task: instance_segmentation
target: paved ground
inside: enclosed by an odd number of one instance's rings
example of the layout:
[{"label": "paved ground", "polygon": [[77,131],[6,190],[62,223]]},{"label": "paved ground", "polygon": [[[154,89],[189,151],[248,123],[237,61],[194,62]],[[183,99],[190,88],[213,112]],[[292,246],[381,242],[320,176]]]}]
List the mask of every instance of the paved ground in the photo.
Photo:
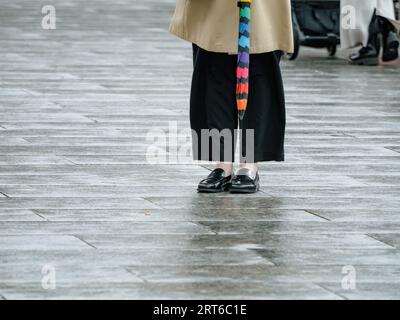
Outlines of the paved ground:
[{"label": "paved ground", "polygon": [[[204,165],[173,162],[173,146],[168,149],[170,163],[159,165],[148,163],[146,137],[151,129],[165,130],[176,124],[180,132],[188,127],[188,99],[191,69],[190,46],[169,35],[166,30],[173,5],[173,0],[118,0],[62,1],[50,1],[57,8],[57,30],[41,30],[41,1],[19,0],[0,3],[0,298],[5,299],[30,298],[255,298],[311,299],[400,298],[400,136],[399,69],[348,66],[342,59],[328,59],[323,50],[304,51],[299,61],[283,63],[288,105],[287,162],[261,165],[262,191],[255,196],[198,195],[193,187],[208,173]],[[355,273],[356,289],[345,287]],[[56,290],[46,290],[55,280]]]}]

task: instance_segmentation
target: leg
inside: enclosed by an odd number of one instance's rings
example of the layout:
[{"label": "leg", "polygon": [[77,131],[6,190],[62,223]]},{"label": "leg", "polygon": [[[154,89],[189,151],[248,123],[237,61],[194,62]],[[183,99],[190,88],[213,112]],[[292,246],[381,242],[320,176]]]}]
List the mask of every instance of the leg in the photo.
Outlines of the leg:
[{"label": "leg", "polygon": [[359,52],[350,55],[349,60],[350,63],[360,65],[378,65],[379,63],[380,43],[380,39],[379,35],[380,35],[382,31],[380,22],[375,10],[371,21],[369,27],[369,36],[367,46],[360,49]]},{"label": "leg", "polygon": [[398,59],[399,55],[399,40],[396,33],[396,30],[391,22],[387,19],[383,17],[379,16],[378,19],[379,19],[380,27],[382,31],[383,39],[383,45],[382,62],[390,62]]},{"label": "leg", "polygon": [[194,53],[194,70],[192,84],[190,117],[194,143],[193,146],[194,159],[198,160],[213,161],[217,162],[216,169],[213,170],[208,177],[200,182],[198,189],[199,192],[220,192],[226,190],[229,186],[233,169],[235,139],[234,132],[236,127],[237,117],[235,98],[235,57],[224,54],[208,52],[202,49],[197,47]]},{"label": "leg", "polygon": [[232,174],[233,170],[233,162],[217,162],[216,167],[216,168],[220,168],[220,169],[224,170],[225,174],[229,176]]},{"label": "leg", "polygon": [[235,87],[236,83],[235,72],[235,57],[225,54],[208,52],[200,48],[195,59],[195,66],[193,75],[190,106],[190,118],[192,131],[195,136],[194,142],[194,156],[195,160],[211,161],[222,162],[221,166],[234,161],[235,133],[237,120],[237,116],[235,96]]},{"label": "leg", "polygon": [[255,54],[251,56],[250,69],[250,82],[248,107],[244,118],[241,124],[241,137],[240,141],[241,155],[241,163],[240,168],[233,178],[232,183],[231,192],[236,193],[250,193],[258,191],[259,187],[258,162],[267,161],[284,161],[284,140],[286,119],[285,112],[285,103],[283,85],[280,67],[280,60],[282,52],[277,51],[263,54]]}]

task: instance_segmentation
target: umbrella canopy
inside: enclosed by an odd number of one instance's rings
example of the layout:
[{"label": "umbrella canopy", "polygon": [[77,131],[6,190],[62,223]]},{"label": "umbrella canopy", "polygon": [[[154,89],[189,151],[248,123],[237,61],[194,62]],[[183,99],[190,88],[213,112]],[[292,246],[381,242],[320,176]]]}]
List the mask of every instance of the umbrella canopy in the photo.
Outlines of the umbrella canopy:
[{"label": "umbrella canopy", "polygon": [[239,119],[243,120],[247,107],[249,88],[249,76],[250,54],[250,31],[251,9],[251,4],[253,0],[238,0],[238,6],[240,9],[239,20],[240,18],[239,27],[238,54],[237,73],[236,71],[237,79],[236,95],[237,101],[237,107],[239,115]]}]

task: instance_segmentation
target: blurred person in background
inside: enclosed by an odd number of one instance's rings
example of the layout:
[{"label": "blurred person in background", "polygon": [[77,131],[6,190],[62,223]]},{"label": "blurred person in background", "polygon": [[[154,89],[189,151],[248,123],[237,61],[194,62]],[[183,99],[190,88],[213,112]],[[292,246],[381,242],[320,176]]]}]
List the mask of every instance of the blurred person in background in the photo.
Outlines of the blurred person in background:
[{"label": "blurred person in background", "polygon": [[342,14],[347,14],[346,5],[355,8],[355,28],[341,28],[341,45],[343,49],[352,48],[362,44],[362,48],[357,52],[350,55],[349,60],[350,64],[363,65],[378,65],[380,62],[380,53],[382,46],[382,64],[395,64],[399,57],[399,39],[397,34],[400,24],[400,22],[396,20],[393,0],[341,0]]}]

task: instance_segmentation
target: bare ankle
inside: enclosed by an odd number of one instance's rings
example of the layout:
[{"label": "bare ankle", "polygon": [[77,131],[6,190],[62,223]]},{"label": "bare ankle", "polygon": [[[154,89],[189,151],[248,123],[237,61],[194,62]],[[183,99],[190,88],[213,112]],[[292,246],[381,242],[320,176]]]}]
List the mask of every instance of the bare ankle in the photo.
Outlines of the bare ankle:
[{"label": "bare ankle", "polygon": [[220,168],[223,169],[226,175],[227,176],[231,175],[233,171],[233,163],[229,162],[218,162],[216,166],[216,168]]},{"label": "bare ankle", "polygon": [[240,166],[240,168],[245,168],[250,170],[255,173],[256,171],[257,173],[258,169],[257,163],[241,163]]}]

